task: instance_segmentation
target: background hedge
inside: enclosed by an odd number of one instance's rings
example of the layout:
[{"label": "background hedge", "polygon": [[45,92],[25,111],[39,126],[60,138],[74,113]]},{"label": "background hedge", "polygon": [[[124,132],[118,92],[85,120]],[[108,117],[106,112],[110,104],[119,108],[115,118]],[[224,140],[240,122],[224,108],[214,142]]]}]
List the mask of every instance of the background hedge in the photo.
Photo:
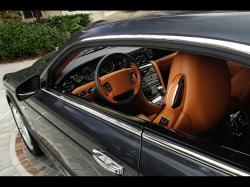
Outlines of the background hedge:
[{"label": "background hedge", "polygon": [[91,21],[89,15],[85,14],[79,14],[75,15],[59,16],[38,19],[33,22],[11,21],[4,21],[0,23],[0,60],[10,60],[19,57],[27,57],[31,56],[42,55],[53,50],[59,46],[75,32],[88,25]]}]

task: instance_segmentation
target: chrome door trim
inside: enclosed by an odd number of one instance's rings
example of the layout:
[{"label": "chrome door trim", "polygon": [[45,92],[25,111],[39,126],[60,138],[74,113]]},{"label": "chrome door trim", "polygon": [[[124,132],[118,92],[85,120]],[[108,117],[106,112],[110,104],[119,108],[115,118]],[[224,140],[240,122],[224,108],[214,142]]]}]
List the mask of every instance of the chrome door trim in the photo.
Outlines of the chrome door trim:
[{"label": "chrome door trim", "polygon": [[101,119],[102,120],[106,121],[113,124],[114,125],[126,130],[130,132],[139,136],[141,136],[142,132],[142,130],[138,130],[137,128],[133,127],[118,120],[106,115],[95,110],[91,108],[90,108],[83,104],[79,104],[66,98],[62,96],[60,96],[47,90],[43,88],[41,90],[51,95],[68,103],[89,113],[89,114],[94,115]]},{"label": "chrome door trim", "polygon": [[217,161],[208,157],[190,150],[181,146],[165,140],[165,139],[158,138],[149,134],[146,132],[144,132],[142,136],[144,138],[148,140],[166,148],[179,154],[184,155],[184,156],[192,159],[209,166],[221,171],[230,175],[237,176],[250,176],[250,174],[240,170],[233,167]]},{"label": "chrome door trim", "polygon": [[135,34],[133,35],[110,35],[93,37],[85,38],[80,41],[82,42],[86,42],[102,40],[122,39],[150,39],[170,41],[179,42],[185,42],[191,44],[199,44],[206,45],[223,48],[224,49],[228,49],[239,52],[249,55],[250,53],[250,46],[248,45],[234,42],[221,40],[217,39],[213,39],[201,37],[182,36],[170,35],[157,35],[139,34]]}]

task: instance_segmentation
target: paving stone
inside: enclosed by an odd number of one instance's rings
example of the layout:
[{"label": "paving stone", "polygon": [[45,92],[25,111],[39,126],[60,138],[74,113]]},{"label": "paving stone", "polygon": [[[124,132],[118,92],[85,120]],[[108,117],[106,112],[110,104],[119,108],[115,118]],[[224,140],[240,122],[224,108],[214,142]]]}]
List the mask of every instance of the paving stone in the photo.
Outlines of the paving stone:
[{"label": "paving stone", "polygon": [[24,164],[23,163],[24,168],[28,171],[29,169],[33,168],[33,166],[29,161],[27,162]]},{"label": "paving stone", "polygon": [[[20,176],[20,173],[16,171],[12,174],[10,175],[12,176]],[[9,174],[8,176],[10,176]]]},{"label": "paving stone", "polygon": [[42,172],[47,168],[47,167],[43,165],[40,167],[37,168]]},{"label": "paving stone", "polygon": [[7,144],[1,147],[0,148],[0,153],[4,152],[8,152],[9,150],[9,145]]},{"label": "paving stone", "polygon": [[16,172],[16,170],[14,166],[10,165],[9,166],[5,168],[0,170],[0,176],[5,176],[10,174]]},{"label": "paving stone", "polygon": [[10,160],[9,155],[9,150],[5,150],[7,151],[2,151],[0,154],[0,161]]},{"label": "paving stone", "polygon": [[31,165],[36,166],[41,163],[39,159],[37,159],[30,162],[33,164]]},{"label": "paving stone", "polygon": [[50,168],[46,168],[43,172],[44,175],[48,175],[49,172],[50,174],[51,169]]},{"label": "paving stone", "polygon": [[[22,139],[19,138],[16,142],[18,142],[16,145],[16,152],[20,152],[20,155],[19,153],[18,158],[24,168],[30,173],[35,176],[44,176],[42,175],[50,176],[63,175],[55,166],[46,156],[39,157],[35,156],[32,155],[25,145]],[[22,150],[23,150],[23,152],[19,151]],[[18,145],[18,150],[17,148]]]},{"label": "paving stone", "polygon": [[21,148],[17,150],[16,151],[17,156],[19,156],[23,154],[23,149]]},{"label": "paving stone", "polygon": [[57,174],[58,173],[52,170],[46,175],[51,176],[56,176]]},{"label": "paving stone", "polygon": [[41,172],[39,170],[33,167],[27,171],[29,172],[33,175],[37,175]]},{"label": "paving stone", "polygon": [[13,165],[12,164],[10,161],[3,161],[1,162],[0,163],[0,171],[5,169]]}]

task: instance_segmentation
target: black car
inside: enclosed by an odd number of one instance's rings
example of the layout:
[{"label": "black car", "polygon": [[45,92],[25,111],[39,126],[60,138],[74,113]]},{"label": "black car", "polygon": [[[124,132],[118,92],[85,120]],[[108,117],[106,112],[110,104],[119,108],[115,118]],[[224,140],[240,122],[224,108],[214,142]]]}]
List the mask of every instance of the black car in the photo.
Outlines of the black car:
[{"label": "black car", "polygon": [[19,130],[29,150],[35,155],[46,154],[65,175],[106,175],[142,176],[151,175],[179,176],[183,175],[200,176],[224,176],[233,175],[248,176],[250,172],[250,136],[249,132],[250,98],[250,12],[217,12],[207,13],[168,15],[152,15],[114,22],[94,24],[76,33],[56,51],[40,59],[30,67],[14,73],[6,74],[3,79],[6,90],[6,96]]}]

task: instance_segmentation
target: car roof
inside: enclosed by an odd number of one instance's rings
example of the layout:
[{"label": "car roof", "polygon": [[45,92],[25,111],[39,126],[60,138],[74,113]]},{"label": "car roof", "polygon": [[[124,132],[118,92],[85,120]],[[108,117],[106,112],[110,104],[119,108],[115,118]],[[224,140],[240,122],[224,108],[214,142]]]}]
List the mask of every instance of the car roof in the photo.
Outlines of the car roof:
[{"label": "car roof", "polygon": [[187,36],[207,38],[223,40],[228,41],[250,45],[250,12],[185,12],[177,11],[173,13],[166,12],[162,11],[163,12],[153,13],[145,16],[133,17],[125,20],[109,22],[105,21],[105,20],[87,27],[74,34],[66,43],[70,43],[84,38],[101,36],[110,35],[125,35],[132,34],[130,35],[139,34],[168,35]]}]

